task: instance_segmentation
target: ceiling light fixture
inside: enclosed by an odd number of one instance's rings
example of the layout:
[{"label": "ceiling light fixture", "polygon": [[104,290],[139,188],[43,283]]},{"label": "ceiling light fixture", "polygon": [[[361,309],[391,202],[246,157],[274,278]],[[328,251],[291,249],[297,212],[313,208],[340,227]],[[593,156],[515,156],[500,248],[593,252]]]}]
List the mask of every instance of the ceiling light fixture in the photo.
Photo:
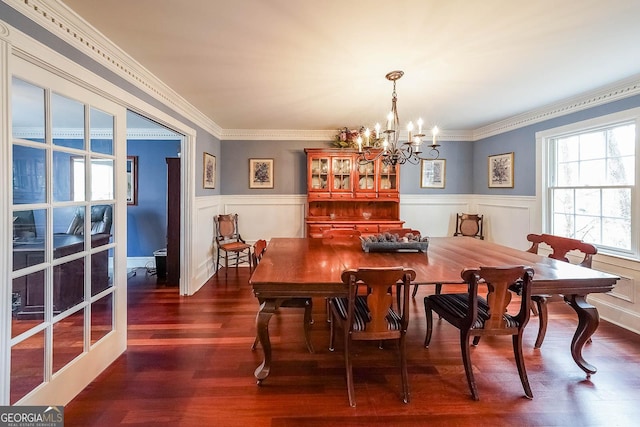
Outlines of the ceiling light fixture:
[{"label": "ceiling light fixture", "polygon": [[359,158],[359,162],[363,163],[370,162],[382,157],[382,163],[386,165],[393,165],[406,163],[417,164],[422,160],[435,160],[439,158],[439,153],[437,141],[439,130],[437,126],[432,127],[432,143],[428,145],[430,157],[421,157],[424,134],[422,128],[423,122],[420,117],[417,122],[417,133],[413,134],[414,128],[413,122],[409,122],[407,126],[408,137],[406,142],[399,144],[400,137],[399,120],[397,109],[396,81],[404,75],[404,71],[396,70],[386,74],[386,78],[393,82],[392,103],[391,110],[387,117],[386,129],[382,131],[378,122],[375,127],[375,140],[379,140],[383,133],[381,150],[374,150],[369,146],[371,133],[367,128],[364,134],[365,139],[363,144],[362,136],[357,139]]}]

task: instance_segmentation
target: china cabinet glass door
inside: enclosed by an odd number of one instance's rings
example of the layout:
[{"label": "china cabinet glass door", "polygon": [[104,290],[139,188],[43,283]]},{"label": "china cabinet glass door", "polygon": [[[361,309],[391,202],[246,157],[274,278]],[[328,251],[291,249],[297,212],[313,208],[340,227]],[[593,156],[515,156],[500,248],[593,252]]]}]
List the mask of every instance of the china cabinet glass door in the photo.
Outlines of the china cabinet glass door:
[{"label": "china cabinet glass door", "polygon": [[352,190],[351,184],[352,162],[351,157],[332,157],[332,191],[337,192],[351,192]]}]

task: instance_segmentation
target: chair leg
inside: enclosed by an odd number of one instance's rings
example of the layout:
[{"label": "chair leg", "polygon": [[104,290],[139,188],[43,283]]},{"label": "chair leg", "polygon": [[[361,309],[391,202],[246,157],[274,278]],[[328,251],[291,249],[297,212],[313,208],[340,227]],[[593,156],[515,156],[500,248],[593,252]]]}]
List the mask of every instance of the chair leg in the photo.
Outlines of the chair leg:
[{"label": "chair leg", "polygon": [[536,296],[531,299],[536,303],[538,312],[539,324],[538,332],[536,340],[534,346],[536,349],[540,348],[544,340],[546,333],[548,322],[548,316],[547,301],[546,297]]},{"label": "chair leg", "polygon": [[516,362],[520,378],[522,384],[527,398],[532,399],[533,397],[530,385],[528,381],[522,349],[522,333],[512,336],[513,345]]},{"label": "chair leg", "polygon": [[400,339],[399,344],[400,362],[401,368],[401,372],[403,395],[403,403],[410,403],[410,395],[408,381],[408,373],[406,355],[406,337],[404,333]]},{"label": "chair leg", "polygon": [[428,348],[431,340],[433,323],[433,315],[428,299],[430,297],[425,297],[424,300],[426,320],[427,325],[425,338],[424,345],[425,348]]},{"label": "chair leg", "polygon": [[477,390],[473,373],[472,365],[470,355],[469,335],[461,330],[460,336],[460,340],[463,362],[468,383],[472,396],[473,400],[479,400],[479,396]]},{"label": "chair leg", "polygon": [[412,298],[415,298],[416,295],[418,290],[419,284],[415,284],[412,292]]},{"label": "chair leg", "polygon": [[228,253],[229,252],[225,251],[225,278],[227,278],[228,274]]},{"label": "chair leg", "polygon": [[305,341],[307,348],[310,353],[314,353],[314,349],[311,342],[310,336],[311,326],[313,322],[312,317],[312,301],[310,298],[305,302],[304,313],[304,331]]},{"label": "chair leg", "polygon": [[[435,294],[441,294],[442,287],[442,283],[436,283],[435,286]],[[412,298],[415,298],[416,294],[417,295],[419,284],[415,284],[412,293]]]},{"label": "chair leg", "polygon": [[[350,355],[351,352],[350,347],[351,345],[348,328],[345,325],[344,332],[344,353],[346,373],[346,378],[348,393],[349,403],[351,407],[356,407],[354,386],[352,366],[352,361]],[[333,321],[332,324],[333,327]]]},{"label": "chair leg", "polygon": [[533,315],[538,316],[539,314],[539,312],[535,304],[532,304],[531,307],[531,311]]},{"label": "chair leg", "polygon": [[333,318],[333,311],[331,307],[331,303],[329,299],[327,299],[328,319],[328,320],[330,324],[330,334],[329,351],[333,352],[335,349],[334,345],[335,339],[335,322]]}]

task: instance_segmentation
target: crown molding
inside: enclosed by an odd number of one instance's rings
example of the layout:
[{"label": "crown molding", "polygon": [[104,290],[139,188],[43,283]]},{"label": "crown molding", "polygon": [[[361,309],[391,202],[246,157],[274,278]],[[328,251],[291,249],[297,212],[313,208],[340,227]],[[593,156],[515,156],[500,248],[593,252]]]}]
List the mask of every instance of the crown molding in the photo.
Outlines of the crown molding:
[{"label": "crown molding", "polygon": [[[180,140],[181,135],[164,128],[127,128],[127,140]],[[13,137],[20,139],[31,140],[44,139],[44,128],[40,127],[13,127]],[[52,130],[52,139],[84,139],[84,130],[76,128],[57,128]],[[113,139],[113,129],[90,129],[90,139]]]},{"label": "crown molding", "polygon": [[477,129],[473,133],[473,140],[475,141],[544,121],[604,104],[609,103],[635,95],[640,94],[640,75],[636,75],[631,77],[591,91],[518,115],[509,118]]},{"label": "crown molding", "polygon": [[[221,134],[221,140],[272,140],[285,141],[289,140],[302,141],[332,141],[335,137],[338,130],[293,130],[271,129],[224,129]],[[440,141],[473,141],[473,131],[457,131],[444,131],[437,136]],[[401,134],[400,138],[407,137],[406,133],[403,131],[404,136]]]},{"label": "crown molding", "polygon": [[220,140],[282,140],[328,141],[333,140],[337,131],[333,130],[329,131],[325,130],[297,130],[275,129],[222,129]]}]

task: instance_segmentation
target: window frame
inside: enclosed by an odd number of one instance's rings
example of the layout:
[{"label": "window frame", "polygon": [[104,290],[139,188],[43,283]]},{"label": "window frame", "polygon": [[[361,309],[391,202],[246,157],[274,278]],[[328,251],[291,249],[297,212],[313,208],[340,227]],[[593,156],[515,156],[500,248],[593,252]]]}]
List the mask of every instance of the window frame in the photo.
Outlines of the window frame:
[{"label": "window frame", "polygon": [[[555,171],[555,155],[553,151],[554,140],[575,134],[598,130],[628,123],[635,123],[635,173],[634,182],[631,186],[631,233],[630,250],[615,248],[596,243],[599,253],[625,259],[640,260],[640,201],[638,195],[640,187],[640,108],[633,108],[541,131],[536,133],[536,197],[539,203],[541,222],[541,230],[545,233],[552,233],[553,227],[553,211],[552,188],[561,188],[551,185]],[[599,189],[612,187],[607,185],[592,186]],[[626,184],[615,187],[626,188]]]}]

